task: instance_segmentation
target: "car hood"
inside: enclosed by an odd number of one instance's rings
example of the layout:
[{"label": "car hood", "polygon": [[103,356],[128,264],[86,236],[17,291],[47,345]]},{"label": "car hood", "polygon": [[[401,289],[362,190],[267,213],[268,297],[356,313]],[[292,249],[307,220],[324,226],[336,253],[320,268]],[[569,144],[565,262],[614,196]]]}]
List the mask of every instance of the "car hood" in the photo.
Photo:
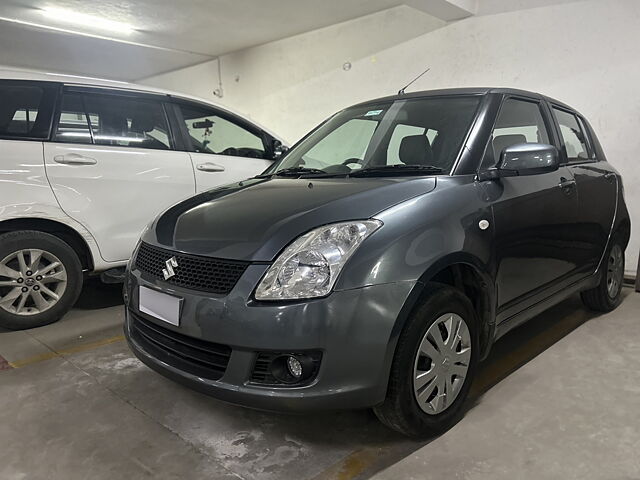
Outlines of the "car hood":
[{"label": "car hood", "polygon": [[145,242],[180,252],[213,257],[260,262],[270,262],[288,244],[301,235],[314,228],[325,224],[356,219],[365,219],[406,200],[433,190],[436,184],[436,177],[404,178],[385,178],[318,178],[296,179],[287,178],[253,179],[228,185],[199,194],[168,209],[156,219],[143,236]]}]

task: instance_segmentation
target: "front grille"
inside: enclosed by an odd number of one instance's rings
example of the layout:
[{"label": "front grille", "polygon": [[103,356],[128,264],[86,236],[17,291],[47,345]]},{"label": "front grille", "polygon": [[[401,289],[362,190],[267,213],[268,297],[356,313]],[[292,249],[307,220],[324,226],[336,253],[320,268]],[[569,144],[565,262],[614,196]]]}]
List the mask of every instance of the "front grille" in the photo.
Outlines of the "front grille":
[{"label": "front grille", "polygon": [[209,342],[184,335],[155,324],[139,316],[129,312],[130,318],[130,331],[133,340],[154,357],[181,370],[203,378],[214,380],[219,380],[224,374],[230,358],[232,349],[228,346]]},{"label": "front grille", "polygon": [[[226,295],[231,291],[248,266],[248,262],[212,258],[181,253],[156,247],[143,242],[138,249],[134,264],[137,269],[144,273],[173,285],[195,290]],[[166,267],[166,261],[173,257],[177,258],[177,266],[173,268],[176,275],[166,280],[164,278],[163,271]]]}]

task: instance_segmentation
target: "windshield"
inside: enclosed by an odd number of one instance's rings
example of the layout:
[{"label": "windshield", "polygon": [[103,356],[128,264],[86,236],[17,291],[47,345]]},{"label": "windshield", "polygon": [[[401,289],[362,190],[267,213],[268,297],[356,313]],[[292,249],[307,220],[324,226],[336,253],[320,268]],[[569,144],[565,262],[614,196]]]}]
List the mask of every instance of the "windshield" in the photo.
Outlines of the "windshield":
[{"label": "windshield", "polygon": [[289,152],[281,161],[266,172],[270,175],[281,173],[338,174],[349,174],[367,170],[384,171],[414,171],[433,173],[449,173],[470,127],[480,100],[479,96],[451,96],[402,100],[349,108],[337,114],[326,122]]}]

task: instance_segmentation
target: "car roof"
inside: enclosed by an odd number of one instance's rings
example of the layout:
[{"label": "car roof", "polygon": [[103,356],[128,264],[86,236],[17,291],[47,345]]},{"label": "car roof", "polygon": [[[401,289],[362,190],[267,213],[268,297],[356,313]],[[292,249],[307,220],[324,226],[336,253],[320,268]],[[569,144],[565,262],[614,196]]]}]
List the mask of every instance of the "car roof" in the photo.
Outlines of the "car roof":
[{"label": "car roof", "polygon": [[239,117],[247,120],[283,143],[288,144],[278,135],[254,120],[249,115],[240,112],[207,99],[183,93],[122,81],[111,80],[85,76],[28,70],[0,68],[0,80],[18,80],[52,82],[76,86],[105,88],[133,92],[170,96],[176,98],[189,100],[210,105]]},{"label": "car roof", "polygon": [[427,90],[412,92],[387,96],[359,103],[353,106],[366,106],[364,105],[401,100],[438,96],[478,95],[497,94],[526,96],[540,99],[544,99],[552,103],[574,111],[576,110],[564,103],[542,94],[530,91],[520,89],[501,87],[465,87],[461,88],[452,88]]}]

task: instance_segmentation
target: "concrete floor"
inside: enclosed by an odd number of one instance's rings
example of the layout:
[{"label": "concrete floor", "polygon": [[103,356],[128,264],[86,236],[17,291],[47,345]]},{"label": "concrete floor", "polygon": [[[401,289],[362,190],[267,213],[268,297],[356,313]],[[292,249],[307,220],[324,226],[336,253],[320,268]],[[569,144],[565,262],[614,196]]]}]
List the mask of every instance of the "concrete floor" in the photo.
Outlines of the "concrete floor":
[{"label": "concrete floor", "polygon": [[578,298],[572,298],[499,340],[473,387],[473,397],[465,418],[449,432],[429,442],[414,443],[382,427],[369,411],[293,416],[269,414],[227,405],[177,385],[148,369],[131,356],[121,335],[122,315],[119,286],[87,285],[76,308],[58,324],[22,332],[0,332],[0,387],[0,479],[226,479],[307,480],[464,478],[469,479],[639,479],[640,471],[640,295],[626,288],[624,304],[614,313],[597,317],[582,308]]}]

